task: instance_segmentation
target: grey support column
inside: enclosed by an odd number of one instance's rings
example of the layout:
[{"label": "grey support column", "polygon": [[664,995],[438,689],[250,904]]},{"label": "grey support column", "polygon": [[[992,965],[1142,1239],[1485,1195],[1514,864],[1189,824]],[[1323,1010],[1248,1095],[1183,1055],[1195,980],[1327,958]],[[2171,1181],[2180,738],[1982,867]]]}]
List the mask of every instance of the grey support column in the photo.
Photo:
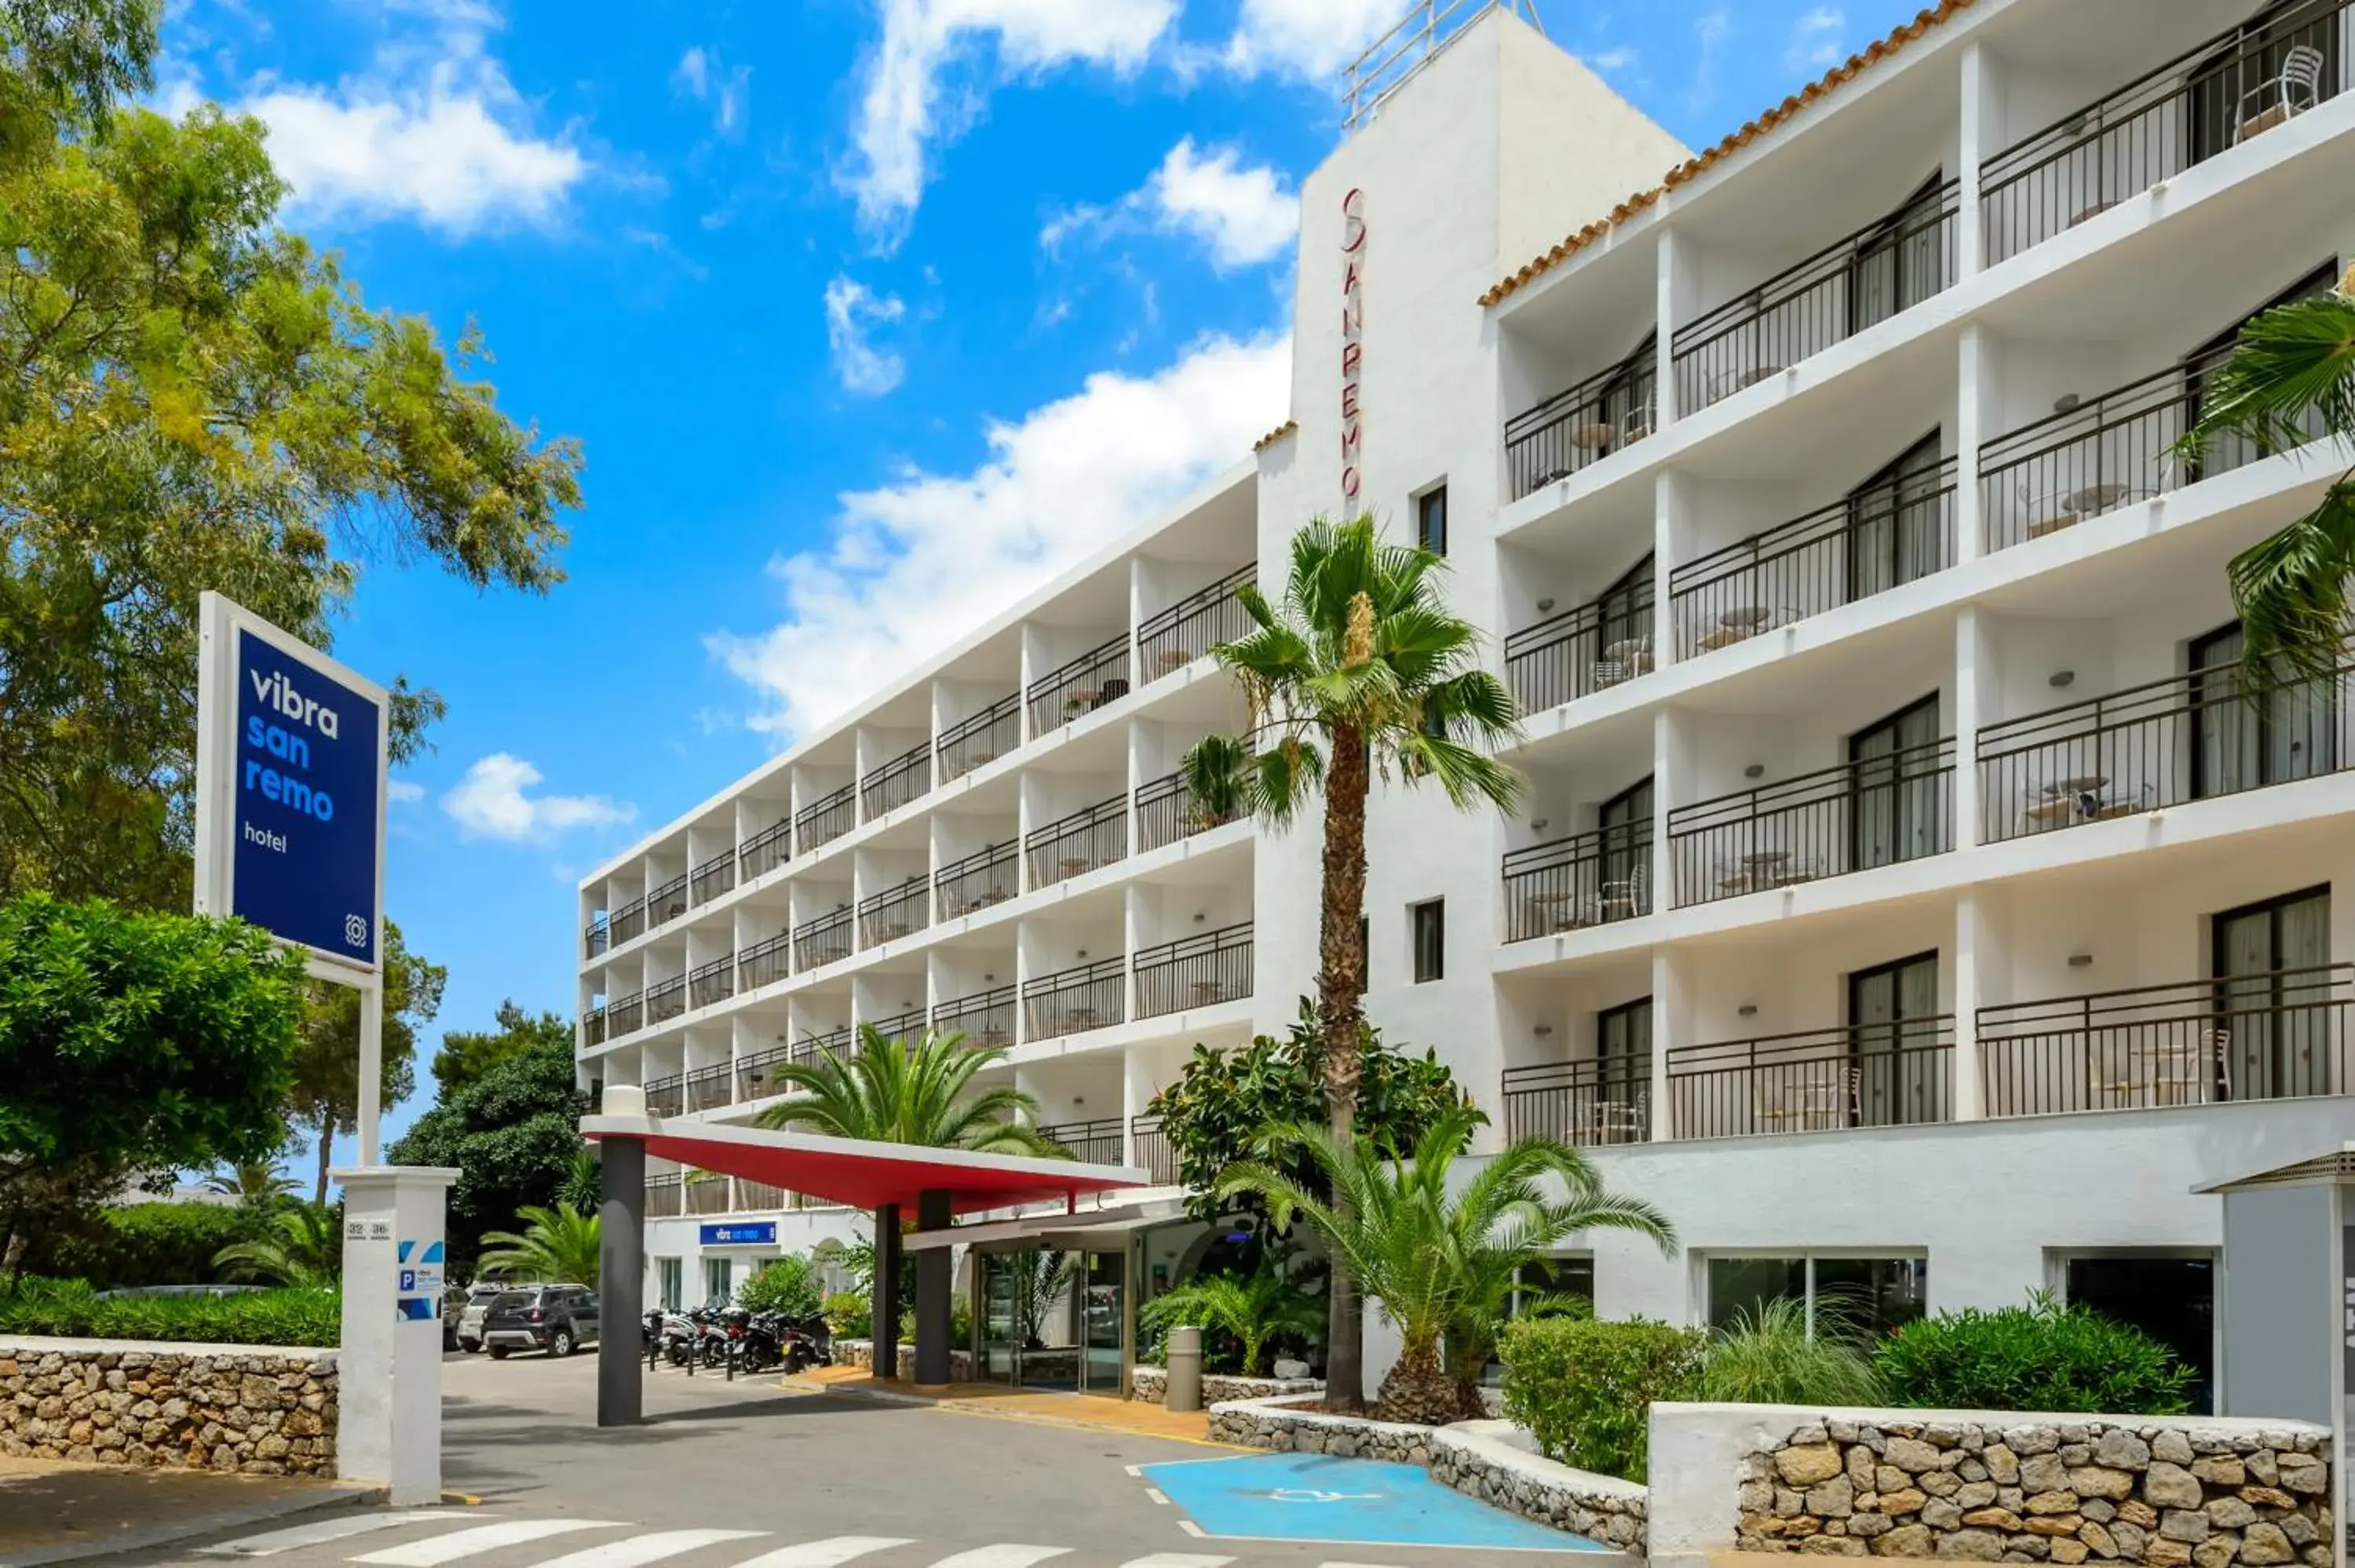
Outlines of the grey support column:
[{"label": "grey support column", "polygon": [[[950,1383],[953,1260],[950,1247],[928,1247],[919,1254],[916,1295],[915,1384],[939,1387]],[[952,1219],[952,1194],[943,1191],[923,1191],[918,1195],[917,1229],[927,1232],[947,1228]]]},{"label": "grey support column", "polygon": [[900,1242],[899,1205],[880,1205],[874,1213],[875,1277],[871,1317],[872,1375],[882,1379],[898,1377],[899,1319],[901,1308],[899,1288]]},{"label": "grey support column", "polygon": [[598,1406],[599,1426],[636,1425],[642,1418],[641,1320],[643,1317],[645,1150],[638,1139],[609,1139],[602,1142],[601,1162]]}]

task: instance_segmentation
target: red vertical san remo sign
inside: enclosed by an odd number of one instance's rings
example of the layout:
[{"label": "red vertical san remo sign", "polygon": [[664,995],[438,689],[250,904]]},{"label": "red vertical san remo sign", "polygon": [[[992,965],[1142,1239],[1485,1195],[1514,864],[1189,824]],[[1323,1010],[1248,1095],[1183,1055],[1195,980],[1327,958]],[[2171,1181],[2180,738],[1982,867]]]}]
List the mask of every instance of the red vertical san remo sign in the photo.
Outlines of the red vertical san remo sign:
[{"label": "red vertical san remo sign", "polygon": [[1352,187],[1342,199],[1342,252],[1344,260],[1340,403],[1341,493],[1345,501],[1355,503],[1361,487],[1362,429],[1360,420],[1359,377],[1362,362],[1363,306],[1361,293],[1368,230],[1364,216],[1365,197],[1361,189]]}]

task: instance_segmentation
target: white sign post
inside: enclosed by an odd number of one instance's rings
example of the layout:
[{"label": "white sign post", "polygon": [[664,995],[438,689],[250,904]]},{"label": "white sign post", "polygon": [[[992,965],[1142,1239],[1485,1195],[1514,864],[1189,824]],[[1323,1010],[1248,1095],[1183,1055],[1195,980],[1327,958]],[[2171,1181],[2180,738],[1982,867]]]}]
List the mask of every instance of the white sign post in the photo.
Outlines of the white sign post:
[{"label": "white sign post", "polygon": [[358,990],[357,1167],[336,1171],[346,1205],[337,1445],[339,1474],[389,1487],[394,1503],[432,1502],[440,1498],[440,1306],[446,1191],[456,1171],[383,1167],[379,1149],[382,1012],[383,873],[390,701],[385,690],[218,593],[201,596],[196,832],[196,907],[199,913],[240,916],[304,952],[311,976]]}]

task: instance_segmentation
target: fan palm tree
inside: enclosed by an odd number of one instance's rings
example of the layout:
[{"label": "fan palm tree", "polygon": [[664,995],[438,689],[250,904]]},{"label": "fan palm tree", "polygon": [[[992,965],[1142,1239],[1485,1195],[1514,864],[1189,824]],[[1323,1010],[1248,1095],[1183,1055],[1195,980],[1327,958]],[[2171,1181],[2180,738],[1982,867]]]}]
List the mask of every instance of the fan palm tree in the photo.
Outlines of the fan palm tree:
[{"label": "fan palm tree", "polygon": [[599,1216],[559,1204],[554,1207],[527,1206],[517,1211],[526,1228],[519,1234],[502,1231],[485,1232],[481,1238],[484,1248],[478,1259],[478,1272],[522,1281],[583,1284],[593,1289],[599,1287],[602,1226]]},{"label": "fan palm tree", "polygon": [[272,1216],[265,1234],[260,1238],[224,1246],[211,1259],[228,1280],[272,1281],[291,1287],[332,1287],[340,1277],[342,1241],[335,1210],[331,1205],[297,1203]]},{"label": "fan palm tree", "polygon": [[[1273,605],[1252,585],[1237,593],[1254,629],[1210,652],[1241,683],[1252,728],[1245,736],[1210,736],[1188,751],[1180,770],[1195,800],[1230,802],[1279,832],[1295,822],[1321,789],[1324,828],[1317,1010],[1322,1027],[1328,1129],[1337,1144],[1352,1139],[1360,1067],[1358,1047],[1368,964],[1361,926],[1366,880],[1365,819],[1373,776],[1436,784],[1460,810],[1487,803],[1509,811],[1520,795],[1520,778],[1488,753],[1518,736],[1518,711],[1504,683],[1478,663],[1479,636],[1473,624],[1449,612],[1438,591],[1444,558],[1413,546],[1382,543],[1369,513],[1343,523],[1316,518],[1295,535],[1283,597]],[[1329,1294],[1327,1405],[1356,1410],[1361,1404],[1359,1325],[1352,1282],[1337,1257]]]},{"label": "fan palm tree", "polygon": [[1506,1295],[1518,1270],[1576,1232],[1597,1228],[1635,1230],[1671,1252],[1675,1234],[1668,1220],[1643,1200],[1610,1192],[1577,1150],[1548,1139],[1526,1139],[1511,1144],[1451,1196],[1448,1172],[1476,1125],[1472,1110],[1460,1107],[1433,1125],[1407,1161],[1387,1155],[1364,1139],[1337,1140],[1327,1129],[1298,1126],[1270,1130],[1271,1139],[1307,1152],[1330,1185],[1329,1202],[1269,1165],[1248,1161],[1229,1169],[1219,1182],[1220,1197],[1251,1191],[1264,1198],[1279,1225],[1302,1214],[1322,1233],[1337,1264],[1344,1263],[1381,1307],[1401,1335],[1401,1351],[1379,1391],[1378,1417],[1434,1425],[1481,1414],[1476,1383],[1489,1358]]},{"label": "fan palm tree", "polygon": [[1156,1298],[1140,1311],[1141,1326],[1156,1330],[1180,1323],[1221,1330],[1234,1338],[1241,1346],[1241,1372],[1246,1376],[1261,1375],[1263,1368],[1262,1351],[1270,1339],[1280,1334],[1310,1340],[1325,1325],[1323,1304],[1278,1277],[1272,1269],[1263,1268],[1249,1276],[1229,1274],[1197,1277]]},{"label": "fan palm tree", "polygon": [[974,1076],[1006,1057],[1005,1048],[968,1049],[962,1033],[928,1031],[915,1043],[888,1039],[870,1025],[860,1025],[858,1051],[846,1057],[822,1046],[813,1060],[780,1065],[772,1071],[784,1089],[800,1091],[761,1114],[758,1124],[768,1128],[797,1128],[832,1137],[993,1153],[1068,1158],[1068,1153],[1015,1117],[1038,1113],[1033,1097],[1007,1085],[972,1090]]},{"label": "fan palm tree", "polygon": [[212,1171],[202,1182],[203,1191],[247,1203],[268,1203],[300,1191],[300,1182],[283,1174],[273,1162],[249,1161]]},{"label": "fan palm tree", "polygon": [[[2178,446],[2185,460],[2196,462],[2218,437],[2237,435],[2264,450],[2292,450],[2325,435],[2343,444],[2355,436],[2355,267],[2350,267],[2334,291],[2264,312],[2243,327],[2230,358],[2208,377],[2199,418]],[[2329,678],[2341,665],[2350,628],[2349,578],[2355,574],[2355,468],[2335,480],[2316,509],[2232,559],[2227,571],[2243,633],[2243,679],[2251,690],[2262,690],[2288,678]]]}]

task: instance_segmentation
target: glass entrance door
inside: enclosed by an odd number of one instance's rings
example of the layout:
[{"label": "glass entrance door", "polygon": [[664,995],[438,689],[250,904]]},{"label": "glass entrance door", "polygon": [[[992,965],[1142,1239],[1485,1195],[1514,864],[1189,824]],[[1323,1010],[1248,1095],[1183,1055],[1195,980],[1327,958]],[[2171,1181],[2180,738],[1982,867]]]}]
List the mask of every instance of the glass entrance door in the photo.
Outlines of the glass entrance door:
[{"label": "glass entrance door", "polygon": [[1087,1393],[1118,1397],[1124,1393],[1125,1253],[1092,1252],[1082,1255],[1082,1287],[1075,1295],[1081,1317],[1081,1390]]}]

